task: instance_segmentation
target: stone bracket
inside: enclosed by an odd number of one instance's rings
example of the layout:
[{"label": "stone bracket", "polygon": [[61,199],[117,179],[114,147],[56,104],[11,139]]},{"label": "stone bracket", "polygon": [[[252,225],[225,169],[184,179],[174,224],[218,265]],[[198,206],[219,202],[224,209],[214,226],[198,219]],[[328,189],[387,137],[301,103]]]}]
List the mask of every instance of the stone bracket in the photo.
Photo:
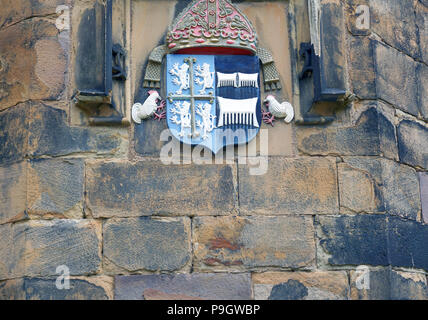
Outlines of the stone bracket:
[{"label": "stone bracket", "polygon": [[[319,124],[331,122],[335,120],[334,111],[346,104],[348,97],[348,87],[346,79],[346,48],[344,34],[344,15],[342,6],[340,1],[330,1],[322,3],[318,0],[308,0],[309,17],[310,23],[311,42],[304,42],[300,43],[299,57],[303,63],[303,67],[299,72],[300,102],[300,117],[296,118],[296,123],[303,124]],[[323,115],[318,114],[317,110],[322,108]]]},{"label": "stone bracket", "polygon": [[125,81],[127,76],[125,64],[126,53],[120,44],[113,45],[112,34],[112,22],[113,18],[112,5],[112,0],[96,0],[93,6],[85,11],[79,26],[78,35],[78,43],[76,57],[76,92],[73,97],[76,106],[86,111],[89,116],[89,123],[93,125],[118,125],[125,124],[126,120],[122,110],[115,105],[113,97],[113,81]]}]

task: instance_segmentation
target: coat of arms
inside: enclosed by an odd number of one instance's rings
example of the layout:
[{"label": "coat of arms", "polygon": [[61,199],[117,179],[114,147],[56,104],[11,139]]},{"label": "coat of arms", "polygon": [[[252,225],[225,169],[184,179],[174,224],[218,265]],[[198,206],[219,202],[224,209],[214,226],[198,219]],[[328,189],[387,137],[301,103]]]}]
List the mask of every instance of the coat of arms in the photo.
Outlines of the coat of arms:
[{"label": "coat of arms", "polygon": [[[133,120],[138,123],[143,119],[153,115],[158,119],[166,119],[168,126],[175,138],[186,144],[201,145],[210,149],[215,153],[224,146],[246,143],[255,138],[263,121],[272,123],[273,116],[285,118],[290,122],[294,113],[291,105],[279,104],[272,95],[265,98],[269,106],[269,111],[262,111],[260,70],[263,70],[263,88],[265,92],[270,91],[281,90],[279,75],[270,52],[257,46],[257,36],[254,28],[247,18],[228,0],[195,0],[178,16],[168,31],[165,44],[154,49],[149,58],[143,85],[149,89],[150,97],[142,104],[137,102],[133,108]],[[160,103],[160,94],[153,89],[162,88],[165,93],[165,102]]]}]

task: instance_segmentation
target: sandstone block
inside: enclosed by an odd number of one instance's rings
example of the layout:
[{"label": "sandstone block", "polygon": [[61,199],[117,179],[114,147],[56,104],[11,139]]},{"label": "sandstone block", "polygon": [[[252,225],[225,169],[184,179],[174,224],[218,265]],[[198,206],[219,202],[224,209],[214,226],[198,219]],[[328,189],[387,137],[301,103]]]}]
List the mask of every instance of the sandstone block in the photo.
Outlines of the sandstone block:
[{"label": "sandstone block", "polygon": [[248,165],[239,165],[238,173],[239,177],[239,192],[240,210],[245,214],[273,214],[277,215],[286,214],[302,214],[333,213],[338,212],[337,185],[337,180],[336,165],[334,159],[314,158],[302,158],[296,159],[274,158],[268,158],[268,172],[264,175],[252,175]]},{"label": "sandstone block", "polygon": [[428,291],[426,278],[424,274],[395,271],[388,268],[383,268],[381,269],[368,269],[367,274],[369,280],[365,287],[359,283],[358,278],[366,275],[351,270],[351,298],[355,300],[428,300]]},{"label": "sandstone block", "polygon": [[32,160],[29,162],[28,183],[28,196],[27,201],[28,211],[30,215],[43,215],[45,218],[50,216],[54,217],[79,218],[83,218],[82,210],[83,206],[84,161],[81,159],[69,159],[65,160]]},{"label": "sandstone block", "polygon": [[67,266],[71,275],[79,275],[94,274],[98,272],[101,264],[101,228],[97,222],[89,220],[52,220],[50,221],[31,221],[14,225],[8,224],[1,226],[2,230],[1,234],[2,240],[0,250],[1,261],[0,266],[0,279],[6,279],[26,276],[33,277],[47,277],[56,275],[57,266]]},{"label": "sandstone block", "polygon": [[194,260],[194,270],[246,270],[264,267],[279,268],[307,268],[313,266],[315,255],[314,231],[311,217],[295,216],[285,217],[196,217],[193,224]]},{"label": "sandstone block", "polygon": [[414,268],[428,270],[428,252],[425,246],[428,240],[428,226],[420,223],[402,219],[401,218],[391,217],[389,220],[389,229],[388,233],[389,239],[389,248],[390,262],[392,266]]},{"label": "sandstone block", "polygon": [[190,261],[190,219],[186,218],[174,218],[154,219],[147,217],[140,218],[118,219],[110,219],[105,223],[103,233],[104,237],[103,242],[103,249],[106,268],[114,272],[125,271],[137,271],[141,270],[156,271],[172,271],[181,269]]},{"label": "sandstone block", "polygon": [[[0,31],[0,110],[2,110],[28,100],[58,100],[61,96],[65,89],[65,74],[67,73],[68,53],[62,46],[58,36],[59,30],[56,28],[54,20],[50,20],[35,18],[25,20]],[[31,7],[33,4],[27,4]]]},{"label": "sandstone block", "polygon": [[377,96],[396,106],[400,109],[413,115],[418,116],[419,109],[418,106],[418,83],[416,69],[417,71],[417,63],[413,59],[394,49],[377,42],[375,46],[376,64],[376,84]]},{"label": "sandstone block", "polygon": [[377,109],[377,105],[374,104],[364,111],[354,125],[339,127],[330,126],[321,128],[312,126],[298,127],[296,132],[298,149],[303,153],[314,155],[325,155],[332,154],[362,156],[370,156],[379,155],[383,153],[393,156],[396,152],[396,141],[393,124]]},{"label": "sandstone block", "polygon": [[113,283],[112,279],[104,276],[94,277],[71,278],[69,281],[69,289],[58,289],[56,285],[56,278],[26,278],[9,280],[2,283],[0,283],[0,300],[103,300],[112,299],[112,291]]},{"label": "sandstone block", "polygon": [[164,165],[160,162],[148,161],[136,162],[96,162],[88,164],[87,177],[87,199],[88,205],[95,217],[125,217],[157,214],[168,215],[204,215],[211,214],[215,215],[231,213],[235,208],[234,166],[225,165]]},{"label": "sandstone block", "polygon": [[26,210],[27,172],[27,162],[20,162],[22,163],[13,164],[8,166],[0,167],[0,188],[1,192],[0,201],[0,224],[20,220],[27,216]]},{"label": "sandstone block", "polygon": [[428,172],[420,172],[419,175],[420,187],[421,201],[422,215],[424,223],[428,223]]},{"label": "sandstone block", "polygon": [[409,120],[402,120],[397,128],[397,134],[398,138],[399,150],[400,161],[410,165],[415,166],[421,167],[427,169],[428,167],[428,127],[422,125],[422,124]]},{"label": "sandstone block", "polygon": [[192,274],[154,275],[120,276],[115,277],[115,299],[120,300],[219,300],[248,300],[252,298],[251,279],[249,274],[226,274],[218,273],[214,274],[206,273],[193,273]]},{"label": "sandstone block", "polygon": [[277,272],[255,273],[252,276],[254,287],[254,295],[256,300],[343,300],[348,298],[348,278],[346,272],[342,271],[335,272],[317,271],[312,272]]},{"label": "sandstone block", "polygon": [[318,234],[320,247],[317,251],[319,260],[321,264],[337,266],[350,265],[388,265],[387,226],[386,216],[380,215],[360,215],[358,216],[341,216],[337,217],[323,216],[318,217],[319,223]]}]

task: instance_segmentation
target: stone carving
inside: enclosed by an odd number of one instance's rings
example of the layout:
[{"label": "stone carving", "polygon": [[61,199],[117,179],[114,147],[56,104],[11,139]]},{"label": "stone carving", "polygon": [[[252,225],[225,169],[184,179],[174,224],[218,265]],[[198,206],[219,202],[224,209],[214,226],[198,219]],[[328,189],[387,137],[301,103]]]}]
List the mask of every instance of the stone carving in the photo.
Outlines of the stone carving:
[{"label": "stone carving", "polygon": [[177,95],[181,95],[183,90],[189,89],[189,76],[188,69],[189,71],[189,66],[187,63],[183,63],[179,68],[179,63],[176,63],[170,71],[170,75],[171,74],[177,77],[173,79],[173,83],[178,86],[179,86],[179,88],[176,92]]},{"label": "stone carving", "polygon": [[174,123],[181,126],[181,129],[179,135],[181,137],[185,136],[184,135],[185,128],[191,128],[191,124],[190,103],[186,101],[181,102],[177,101],[174,104],[174,108],[171,108],[171,113],[174,115],[170,118],[173,123]]},{"label": "stone carving", "polygon": [[294,116],[294,111],[293,107],[289,102],[285,102],[279,103],[274,96],[270,95],[269,94],[266,98],[265,102],[269,108],[269,112],[271,113],[273,117],[282,118],[284,118],[285,123],[289,123],[293,120]]},{"label": "stone carving", "polygon": [[[132,108],[132,118],[136,123],[140,124],[142,119],[146,119],[154,115],[158,119],[160,120],[165,118],[165,113],[163,110],[165,106],[165,101],[162,100],[157,91],[153,90],[149,92],[149,96],[143,104],[139,103],[135,103]],[[160,106],[158,104],[160,100]]]},{"label": "stone carving", "polygon": [[212,132],[213,129],[216,128],[215,123],[216,116],[212,114],[211,115],[211,110],[212,106],[209,102],[204,104],[200,103],[197,106],[196,112],[200,117],[201,115],[202,121],[197,121],[197,125],[202,131],[202,139],[204,140],[208,139],[207,131],[208,132]]},{"label": "stone carving", "polygon": [[195,75],[195,83],[196,83],[203,86],[201,90],[199,90],[200,95],[201,94],[205,94],[206,93],[205,89],[213,89],[214,83],[214,72],[210,72],[210,66],[208,63],[204,63],[202,67],[199,64],[196,68]]}]

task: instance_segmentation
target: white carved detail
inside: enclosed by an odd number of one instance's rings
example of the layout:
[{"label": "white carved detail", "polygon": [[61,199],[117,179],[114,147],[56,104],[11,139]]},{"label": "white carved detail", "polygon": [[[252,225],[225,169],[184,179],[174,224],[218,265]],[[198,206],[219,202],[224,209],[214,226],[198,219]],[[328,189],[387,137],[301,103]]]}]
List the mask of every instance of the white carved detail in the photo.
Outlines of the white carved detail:
[{"label": "white carved detail", "polygon": [[258,78],[259,74],[257,73],[252,74],[240,73],[225,74],[223,73],[217,72],[218,83],[218,87],[221,87],[232,86],[236,88],[243,87],[253,87],[258,88]]},{"label": "white carved detail", "polygon": [[205,94],[206,93],[205,89],[213,89],[214,81],[214,72],[210,72],[210,66],[208,63],[204,63],[202,67],[199,64],[196,68],[195,73],[196,78],[195,79],[195,83],[203,86],[201,90],[199,90],[200,95],[201,94]]},{"label": "white carved detail", "polygon": [[265,101],[268,105],[269,110],[273,116],[279,118],[284,118],[285,123],[289,123],[293,120],[294,116],[294,110],[292,105],[288,102],[279,103],[274,96],[270,95],[268,96],[267,96]]},{"label": "white carved detail", "polygon": [[244,99],[230,99],[218,97],[219,107],[220,110],[218,127],[233,124],[253,125],[255,127],[259,127],[256,112],[258,98]]},{"label": "white carved detail", "polygon": [[242,73],[238,73],[239,83],[238,81],[238,86],[241,87],[254,87],[258,88],[258,73],[250,74]]},{"label": "white carved detail", "polygon": [[237,81],[237,73],[228,74],[217,72],[218,83],[218,87],[222,87],[231,86],[236,87],[238,86]]},{"label": "white carved detail", "polygon": [[176,76],[172,81],[173,83],[174,84],[180,87],[176,92],[177,95],[181,95],[183,90],[189,89],[190,86],[189,81],[190,77],[189,76],[189,66],[187,63],[183,63],[180,67],[178,63],[173,64],[173,68],[169,71],[171,75]]},{"label": "white carved detail", "polygon": [[212,106],[209,102],[204,104],[200,103],[197,106],[196,113],[201,116],[202,120],[203,121],[198,121],[197,125],[202,131],[202,139],[205,140],[209,137],[208,136],[207,132],[212,132],[213,129],[216,128],[215,124],[215,120],[216,116],[211,114],[211,110]]},{"label": "white carved detail", "polygon": [[186,101],[180,102],[178,101],[174,103],[174,108],[171,108],[171,112],[173,115],[170,119],[173,123],[181,126],[181,129],[179,134],[177,134],[181,137],[183,137],[185,128],[191,128],[191,116],[189,111],[190,107],[190,103]]},{"label": "white carved detail", "polygon": [[154,91],[149,91],[149,96],[143,104],[139,103],[135,103],[132,108],[132,118],[136,123],[140,124],[142,119],[145,119],[150,117],[154,114],[158,107],[157,102],[160,98],[160,97],[157,91],[153,90]]}]

